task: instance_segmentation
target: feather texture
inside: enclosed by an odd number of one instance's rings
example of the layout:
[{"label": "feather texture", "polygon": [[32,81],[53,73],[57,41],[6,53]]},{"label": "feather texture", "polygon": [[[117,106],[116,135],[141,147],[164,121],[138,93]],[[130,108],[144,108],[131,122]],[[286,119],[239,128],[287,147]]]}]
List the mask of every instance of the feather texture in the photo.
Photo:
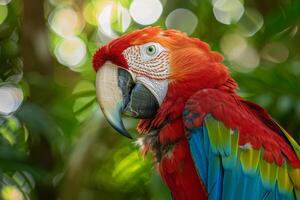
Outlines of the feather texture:
[{"label": "feather texture", "polygon": [[[209,91],[205,90],[205,96],[200,95],[195,99],[188,101],[184,114],[184,119],[188,137],[189,145],[194,162],[200,177],[206,188],[210,199],[295,199],[299,199],[300,166],[298,167],[300,162],[297,156],[299,146],[287,132],[275,123],[280,128],[275,130],[283,132],[279,133],[274,132],[274,124],[268,126],[261,122],[261,117],[255,117],[256,111],[246,110],[250,107],[243,107],[232,95],[226,94],[223,95],[221,91]],[[271,150],[265,148],[265,143],[268,148],[273,148],[274,152],[279,152],[282,158],[275,158]],[[201,124],[197,127],[193,121],[205,114]],[[257,122],[253,129],[246,127],[252,122]],[[260,142],[253,140],[255,137],[260,138]],[[244,117],[249,120],[245,121],[240,120]],[[276,134],[281,139],[276,141]],[[267,146],[270,143],[274,143],[272,147]],[[209,102],[205,102],[205,98],[209,98]],[[268,119],[266,114],[264,120]],[[214,102],[214,98],[219,100]],[[283,155],[288,155],[285,159]],[[230,98],[232,101],[227,102]],[[204,97],[200,99],[199,96]]]},{"label": "feather texture", "polygon": [[[197,169],[209,195],[209,199],[292,199],[300,198],[298,189],[295,183],[292,182],[293,178],[298,181],[297,176],[293,175],[298,169],[291,168],[286,162],[281,166],[277,166],[275,163],[271,164],[264,160],[261,154],[261,150],[247,149],[239,148],[238,153],[235,160],[236,162],[229,165],[221,161],[229,155],[222,155],[219,151],[215,153],[212,147],[212,142],[210,141],[210,137],[203,137],[206,133],[208,136],[209,129],[207,129],[205,125],[191,131],[191,135],[189,141],[191,152]],[[210,121],[215,124],[221,123],[210,117]],[[236,137],[232,134],[230,139],[234,142]],[[209,144],[206,148],[203,145],[205,142]]]}]

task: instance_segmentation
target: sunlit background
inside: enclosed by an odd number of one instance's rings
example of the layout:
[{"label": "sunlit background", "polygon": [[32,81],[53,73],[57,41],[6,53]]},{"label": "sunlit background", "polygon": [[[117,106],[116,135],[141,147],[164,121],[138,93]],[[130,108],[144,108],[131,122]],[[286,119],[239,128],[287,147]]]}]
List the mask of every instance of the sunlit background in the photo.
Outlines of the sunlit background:
[{"label": "sunlit background", "polygon": [[[225,58],[224,63],[230,68],[232,75],[240,85],[239,95],[257,103],[269,110],[272,115],[300,141],[300,35],[299,31],[300,21],[300,0],[294,0],[160,0],[39,0],[0,0],[0,199],[6,200],[45,199],[111,199],[170,199],[170,195],[152,166],[151,155],[144,159],[140,156],[137,146],[131,141],[118,135],[105,121],[96,103],[94,80],[95,76],[91,66],[91,58],[96,49],[127,32],[149,26],[158,26],[180,30],[209,43],[213,50],[221,52]],[[131,132],[135,132],[136,121],[126,119],[126,125]]]}]

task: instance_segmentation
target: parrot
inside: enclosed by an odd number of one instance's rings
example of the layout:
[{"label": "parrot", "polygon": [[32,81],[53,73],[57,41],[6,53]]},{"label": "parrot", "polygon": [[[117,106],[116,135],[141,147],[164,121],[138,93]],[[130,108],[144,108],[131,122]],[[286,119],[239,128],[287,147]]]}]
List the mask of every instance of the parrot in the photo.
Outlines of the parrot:
[{"label": "parrot", "polygon": [[220,199],[229,200],[233,199],[248,200],[300,199],[300,147],[288,131],[279,125],[264,108],[238,95],[238,84],[231,76],[228,68],[222,63],[224,59],[220,53],[212,50],[206,42],[175,29],[163,29],[159,27],[145,27],[125,34],[96,49],[92,59],[92,65],[95,72],[97,100],[105,118],[116,131],[126,137],[132,138],[122,121],[123,117],[140,119],[137,125],[138,136],[136,141],[140,146],[141,154],[145,155],[150,152],[153,156],[153,165],[170,191],[171,199],[176,200],[198,200],[207,199],[216,200]]}]

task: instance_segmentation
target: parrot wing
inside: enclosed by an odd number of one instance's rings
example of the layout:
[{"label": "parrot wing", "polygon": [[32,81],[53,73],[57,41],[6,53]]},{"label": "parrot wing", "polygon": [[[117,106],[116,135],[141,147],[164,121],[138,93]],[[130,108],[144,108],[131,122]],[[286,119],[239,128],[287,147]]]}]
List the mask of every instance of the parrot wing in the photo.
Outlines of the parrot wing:
[{"label": "parrot wing", "polygon": [[[200,91],[187,102],[183,116],[190,149],[198,174],[206,188],[210,199],[262,199],[266,200],[281,199],[300,199],[300,167],[299,162],[300,148],[290,135],[270,118],[266,113],[262,113],[259,106],[256,105],[258,109],[253,110],[253,103],[247,103],[239,97],[215,90]],[[253,129],[253,133],[247,124],[258,123]],[[276,149],[278,145],[283,148],[282,152]],[[274,148],[274,154],[270,153],[270,149]],[[281,134],[274,131],[281,131]],[[259,116],[258,112],[263,114]]]}]

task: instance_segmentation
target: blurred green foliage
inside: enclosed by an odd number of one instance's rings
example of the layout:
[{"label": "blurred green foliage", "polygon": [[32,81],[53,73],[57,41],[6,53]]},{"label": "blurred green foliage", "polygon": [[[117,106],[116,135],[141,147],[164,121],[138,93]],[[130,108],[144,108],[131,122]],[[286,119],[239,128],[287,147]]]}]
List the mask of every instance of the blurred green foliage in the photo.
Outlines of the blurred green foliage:
[{"label": "blurred green foliage", "polygon": [[[133,142],[121,137],[106,123],[96,103],[94,80],[95,76],[91,66],[91,58],[96,49],[121,34],[147,26],[135,21],[139,13],[129,12],[134,0],[72,0],[68,1],[48,0],[42,1],[28,0],[24,1],[18,0],[6,1],[0,0],[0,91],[7,83],[23,90],[22,96],[12,96],[13,106],[10,99],[7,105],[11,106],[12,111],[23,101],[19,109],[13,114],[2,112],[4,99],[0,96],[0,190],[2,199],[159,199],[169,199],[170,195],[153,167],[150,154],[144,159],[138,152],[138,148]],[[291,132],[300,142],[300,34],[298,30],[300,26],[300,0],[282,0],[268,1],[250,0],[246,1],[228,0],[222,2],[215,0],[160,0],[163,10],[157,21],[150,25],[167,26],[175,26],[192,32],[192,36],[197,37],[210,44],[213,50],[221,52],[225,55],[224,63],[229,67],[240,88],[240,94],[268,109],[272,116]],[[177,8],[184,8],[190,10],[189,16],[195,15],[198,20],[195,27],[177,13],[175,23],[168,15]],[[135,133],[136,121],[127,120],[126,126]],[[167,19],[171,20],[171,25],[165,23]]]}]

